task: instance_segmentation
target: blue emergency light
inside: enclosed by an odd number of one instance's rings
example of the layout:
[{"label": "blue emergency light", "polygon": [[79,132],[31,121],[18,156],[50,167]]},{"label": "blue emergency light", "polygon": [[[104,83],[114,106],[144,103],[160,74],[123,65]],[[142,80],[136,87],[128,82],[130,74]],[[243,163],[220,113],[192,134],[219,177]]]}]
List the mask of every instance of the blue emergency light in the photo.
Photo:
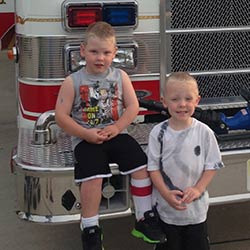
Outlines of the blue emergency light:
[{"label": "blue emergency light", "polygon": [[113,26],[135,26],[136,24],[137,9],[135,5],[133,4],[129,4],[131,5],[104,5],[103,8],[103,21],[105,21],[107,22]]}]

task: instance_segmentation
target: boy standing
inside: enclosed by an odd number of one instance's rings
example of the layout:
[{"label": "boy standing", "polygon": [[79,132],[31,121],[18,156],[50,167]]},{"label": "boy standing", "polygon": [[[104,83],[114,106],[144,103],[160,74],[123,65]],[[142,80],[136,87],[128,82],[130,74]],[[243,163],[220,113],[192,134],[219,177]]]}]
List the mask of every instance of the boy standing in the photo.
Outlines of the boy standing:
[{"label": "boy standing", "polygon": [[197,83],[193,77],[185,72],[174,72],[167,79],[164,88],[163,104],[168,110],[170,114],[170,118],[162,122],[154,127],[150,134],[148,148],[148,168],[154,187],[153,198],[156,203],[163,230],[166,234],[167,242],[163,244],[157,244],[155,250],[208,250],[209,246],[206,220],[209,203],[208,196],[206,189],[214,176],[217,170],[224,166],[223,165],[217,142],[213,132],[208,126],[191,117],[200,100]]},{"label": "boy standing", "polygon": [[85,43],[81,45],[80,52],[86,63],[86,67],[68,76],[63,83],[59,92],[56,107],[56,122],[66,133],[71,134],[75,160],[75,181],[80,184],[80,193],[82,212],[81,222],[83,250],[102,250],[102,233],[99,224],[99,209],[103,179],[112,176],[108,163],[117,163],[121,174],[131,174],[131,192],[135,206],[137,220],[132,234],[151,243],[164,242],[165,236],[159,229],[157,217],[152,208],[152,203],[151,199],[152,187],[146,168],[147,159],[145,154],[136,141],[126,133],[126,129],[136,116],[139,110],[138,102],[131,82],[128,76],[124,71],[111,67],[111,63],[115,56],[117,49],[114,29],[108,24],[104,22],[98,22],[88,26]]}]

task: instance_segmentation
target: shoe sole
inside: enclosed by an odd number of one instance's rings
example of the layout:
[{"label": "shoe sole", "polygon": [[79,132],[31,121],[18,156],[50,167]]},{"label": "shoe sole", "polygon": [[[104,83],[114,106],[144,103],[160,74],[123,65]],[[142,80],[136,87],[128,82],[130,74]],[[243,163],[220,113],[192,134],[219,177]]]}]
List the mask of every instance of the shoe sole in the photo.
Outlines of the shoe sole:
[{"label": "shoe sole", "polygon": [[160,241],[158,240],[152,240],[147,237],[142,233],[141,232],[136,230],[137,229],[133,229],[131,232],[132,235],[137,238],[142,239],[146,242],[152,244],[160,243]]}]

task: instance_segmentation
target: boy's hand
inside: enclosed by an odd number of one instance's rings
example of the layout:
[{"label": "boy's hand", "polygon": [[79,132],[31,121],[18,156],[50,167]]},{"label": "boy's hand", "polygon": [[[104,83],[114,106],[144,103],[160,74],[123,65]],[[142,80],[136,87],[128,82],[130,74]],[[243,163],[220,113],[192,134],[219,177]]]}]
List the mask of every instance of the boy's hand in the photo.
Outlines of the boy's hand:
[{"label": "boy's hand", "polygon": [[197,199],[201,196],[201,192],[197,189],[199,188],[193,187],[189,187],[187,188],[183,191],[183,195],[182,202],[189,204],[190,203]]},{"label": "boy's hand", "polygon": [[165,195],[165,199],[169,204],[169,205],[177,210],[185,210],[187,207],[183,201],[182,200],[183,194],[184,193],[178,190],[169,190],[169,192]]},{"label": "boy's hand", "polygon": [[103,134],[107,136],[107,139],[105,140],[109,140],[117,136],[120,132],[118,128],[115,124],[111,125],[110,125],[104,128],[100,134]]},{"label": "boy's hand", "polygon": [[94,144],[101,144],[105,141],[106,141],[108,137],[107,133],[102,133],[104,132],[100,129],[92,128],[90,129],[88,129],[86,134],[84,135],[84,139],[88,142]]}]

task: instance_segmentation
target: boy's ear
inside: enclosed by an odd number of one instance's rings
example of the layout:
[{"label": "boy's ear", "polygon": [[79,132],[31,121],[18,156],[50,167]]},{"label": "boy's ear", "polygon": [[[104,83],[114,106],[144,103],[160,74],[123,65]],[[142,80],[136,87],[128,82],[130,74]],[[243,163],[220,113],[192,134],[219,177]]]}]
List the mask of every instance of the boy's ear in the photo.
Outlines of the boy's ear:
[{"label": "boy's ear", "polygon": [[198,105],[201,99],[201,96],[198,96],[196,101],[196,105]]},{"label": "boy's ear", "polygon": [[164,107],[167,108],[167,107],[164,97],[161,97],[160,99]]},{"label": "boy's ear", "polygon": [[118,47],[115,47],[113,56],[115,59],[116,54],[118,50]]},{"label": "boy's ear", "polygon": [[85,46],[82,42],[80,45],[80,53],[81,57],[84,57],[85,55]]}]

